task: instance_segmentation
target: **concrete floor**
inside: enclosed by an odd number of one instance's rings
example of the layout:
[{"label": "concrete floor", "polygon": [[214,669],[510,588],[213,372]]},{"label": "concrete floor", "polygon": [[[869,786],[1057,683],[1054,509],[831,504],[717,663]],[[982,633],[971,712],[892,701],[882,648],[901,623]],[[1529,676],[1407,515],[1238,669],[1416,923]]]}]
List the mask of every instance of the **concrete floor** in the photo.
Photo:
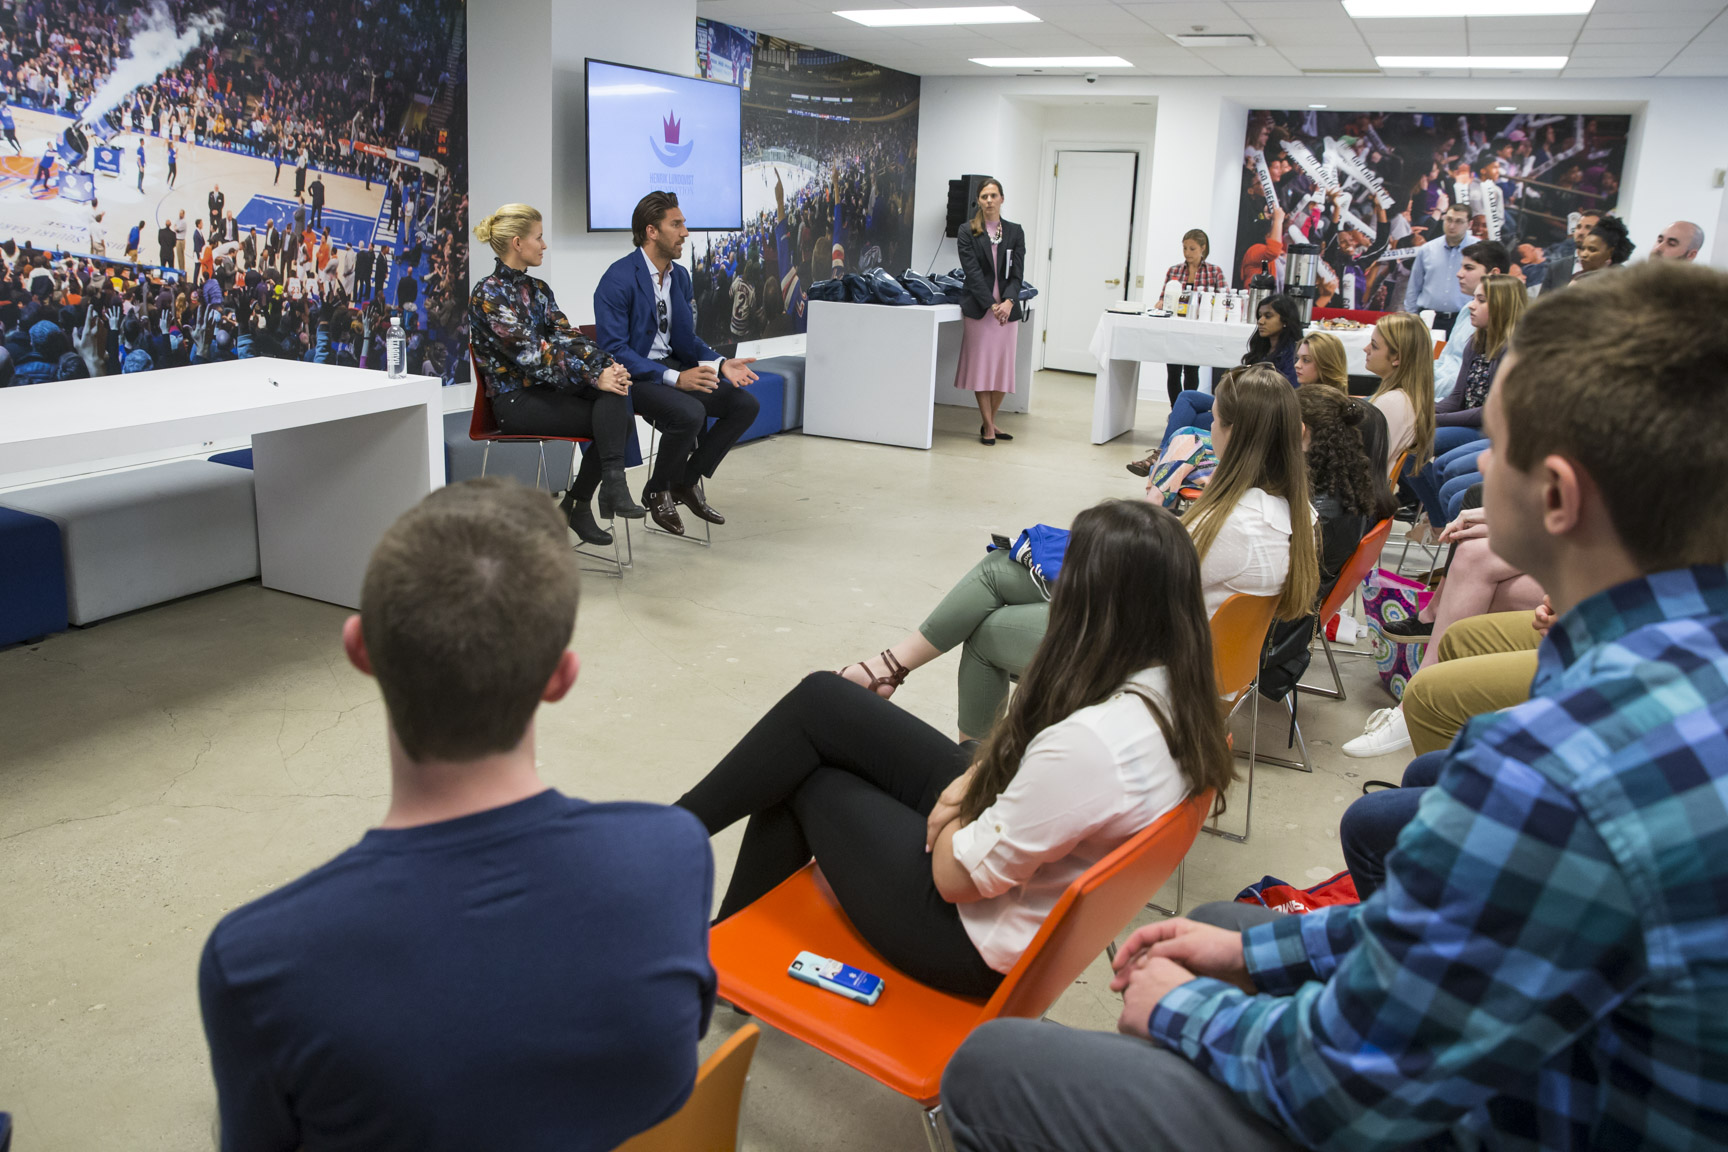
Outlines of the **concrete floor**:
[{"label": "concrete floor", "polygon": [[[353,843],[384,811],[388,785],[382,711],[375,685],[349,668],[338,644],[344,609],[243,584],[0,651],[0,1109],[15,1113],[17,1152],[208,1148],[214,1104],[196,998],[196,961],[209,929],[224,912],[302,874]],[[624,580],[588,579],[575,640],[584,668],[575,693],[539,715],[539,751],[546,780],[572,795],[671,801],[691,784],[802,674],[870,655],[909,630],[978,556],[993,531],[1010,535],[1035,522],[1065,524],[1088,503],[1141,491],[1121,465],[1155,444],[1166,406],[1142,404],[1138,431],[1105,446],[1089,445],[1092,378],[1050,372],[1038,376],[1035,415],[1003,417],[1014,443],[980,446],[975,412],[938,407],[935,449],[925,453],[792,434],[738,449],[710,490],[730,519],[709,551],[659,537],[638,541],[637,564]],[[1305,698],[1302,716],[1315,774],[1262,766],[1256,777],[1254,836],[1246,845],[1202,835],[1188,859],[1186,903],[1228,898],[1266,873],[1307,885],[1342,869],[1337,819],[1366,777],[1396,778],[1405,756],[1353,762],[1336,751],[1387,698],[1366,660],[1344,661],[1348,702]],[[769,1032],[759,1049],[744,1109],[744,1147],[763,1152],[923,1149],[917,1106],[789,1038]],[[1049,1014],[1077,1028],[1113,1029],[1119,1010],[1102,956]],[[955,727],[954,653],[912,677],[896,701],[946,731]],[[737,848],[736,828],[714,842],[722,890]],[[702,1049],[710,1052],[741,1020],[722,1008]],[[1281,745],[1284,727],[1265,709],[1261,740]],[[1239,828],[1245,789],[1237,784],[1226,825]]]}]

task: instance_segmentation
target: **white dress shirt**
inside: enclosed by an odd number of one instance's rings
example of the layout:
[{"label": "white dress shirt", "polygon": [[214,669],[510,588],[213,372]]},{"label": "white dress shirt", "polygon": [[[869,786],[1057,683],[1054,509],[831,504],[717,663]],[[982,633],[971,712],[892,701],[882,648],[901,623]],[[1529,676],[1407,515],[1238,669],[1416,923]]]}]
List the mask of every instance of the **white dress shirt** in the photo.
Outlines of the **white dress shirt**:
[{"label": "white dress shirt", "polygon": [[1248,489],[1230,512],[1201,564],[1204,605],[1209,618],[1232,594],[1241,593],[1257,596],[1279,595],[1289,573],[1292,524],[1288,501],[1257,488]]},{"label": "white dress shirt", "polygon": [[1168,672],[1160,666],[1139,671],[1111,699],[1078,711],[1037,734],[1029,744],[1014,778],[989,807],[952,837],[953,854],[985,899],[956,906],[964,928],[989,968],[1005,974],[1016,964],[1069,884],[1116,847],[1186,799],[1187,785],[1144,698],[1127,690],[1130,684],[1158,698],[1168,710]]},{"label": "white dress shirt", "polygon": [[[644,247],[640,251],[648,267],[656,298],[655,331],[654,341],[648,353],[648,358],[657,361],[663,361],[673,356],[669,338],[671,311],[671,283],[673,274],[670,266],[663,272],[656,268]],[[673,369],[666,369],[663,373],[663,382],[675,387],[680,373]],[[666,329],[662,331],[659,326],[659,318],[663,313],[667,319]]]},{"label": "white dress shirt", "polygon": [[1389,437],[1388,464],[1389,468],[1395,467],[1401,454],[1411,449],[1414,441],[1416,419],[1413,405],[1408,396],[1402,389],[1392,389],[1371,402],[1386,416]]}]

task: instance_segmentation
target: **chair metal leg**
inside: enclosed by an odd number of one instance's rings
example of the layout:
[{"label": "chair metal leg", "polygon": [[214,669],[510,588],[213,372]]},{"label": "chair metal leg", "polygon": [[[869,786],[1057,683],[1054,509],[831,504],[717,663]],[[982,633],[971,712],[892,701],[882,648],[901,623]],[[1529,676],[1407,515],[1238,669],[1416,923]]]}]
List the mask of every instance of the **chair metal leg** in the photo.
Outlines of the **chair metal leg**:
[{"label": "chair metal leg", "polygon": [[[1176,872],[1177,890],[1173,908],[1167,909],[1151,901],[1146,904],[1146,909],[1168,916],[1180,916],[1183,902],[1186,857],[1178,865]],[[1112,944],[1111,953],[1114,960],[1114,945]]]},{"label": "chair metal leg", "polygon": [[1283,701],[1288,709],[1292,726],[1292,736],[1301,756],[1299,761],[1267,754],[1260,754],[1259,759],[1267,763],[1299,771],[1312,773],[1313,767],[1299,725],[1296,720],[1292,694],[1286,696]]},{"label": "chair metal leg", "polygon": [[[1257,736],[1259,701],[1258,680],[1257,676],[1245,692],[1252,697],[1250,742],[1247,756],[1248,764],[1247,793],[1245,805],[1245,819],[1244,832],[1240,835],[1219,828],[1216,815],[1211,822],[1202,825],[1201,831],[1239,843],[1246,843],[1251,831],[1251,822],[1255,765],[1257,760]],[[1247,697],[1237,699],[1227,720],[1228,725]]]},{"label": "chair metal leg", "polygon": [[491,443],[490,441],[486,441],[483,448],[482,466],[480,472],[481,477],[485,477]]},{"label": "chair metal leg", "polygon": [[952,1152],[952,1145],[948,1138],[944,1122],[942,1120],[942,1106],[939,1104],[934,1107],[923,1111],[924,1129],[930,1152]]},{"label": "chair metal leg", "polygon": [[[611,555],[585,548],[580,540],[574,548],[575,555],[594,563],[582,566],[584,571],[591,571],[622,580],[625,568],[631,567],[621,549],[618,522],[615,518],[611,523],[612,538]],[[573,445],[570,474],[566,480],[566,492],[573,488],[578,468],[578,460],[581,455],[581,447]],[[542,456],[544,461],[544,450],[542,441]]]},{"label": "chair metal leg", "polygon": [[1334,653],[1323,626],[1320,631],[1321,642],[1335,685],[1331,690],[1324,687],[1298,683],[1295,690],[1342,701],[1347,699],[1346,691],[1343,685]]},{"label": "chair metal leg", "polygon": [[[662,535],[701,547],[712,547],[711,525],[705,520],[695,518],[702,525],[703,535],[700,539],[690,534],[680,535],[668,532],[656,526],[651,519],[644,523],[645,532]],[[651,467],[657,454],[659,433],[657,428],[651,425],[650,450],[643,462]],[[705,501],[705,484],[700,480],[696,486],[699,493]]]}]

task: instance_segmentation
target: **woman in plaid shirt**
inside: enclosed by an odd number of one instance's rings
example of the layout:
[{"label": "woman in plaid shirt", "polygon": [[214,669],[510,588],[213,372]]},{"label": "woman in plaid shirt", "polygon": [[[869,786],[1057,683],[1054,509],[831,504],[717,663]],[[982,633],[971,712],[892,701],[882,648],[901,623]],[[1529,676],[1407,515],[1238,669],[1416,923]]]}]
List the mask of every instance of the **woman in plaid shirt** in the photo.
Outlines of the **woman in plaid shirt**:
[{"label": "woman in plaid shirt", "polygon": [[[1178,281],[1186,288],[1198,288],[1211,291],[1223,291],[1229,287],[1225,277],[1218,265],[1205,262],[1209,252],[1209,238],[1204,230],[1191,229],[1184,234],[1182,241],[1184,261],[1171,266],[1165,274],[1164,282]],[[1185,389],[1198,389],[1198,365],[1169,364],[1168,369],[1168,390],[1170,402],[1174,404],[1179,393]],[[1173,311],[1177,301],[1167,299],[1162,306]]]}]

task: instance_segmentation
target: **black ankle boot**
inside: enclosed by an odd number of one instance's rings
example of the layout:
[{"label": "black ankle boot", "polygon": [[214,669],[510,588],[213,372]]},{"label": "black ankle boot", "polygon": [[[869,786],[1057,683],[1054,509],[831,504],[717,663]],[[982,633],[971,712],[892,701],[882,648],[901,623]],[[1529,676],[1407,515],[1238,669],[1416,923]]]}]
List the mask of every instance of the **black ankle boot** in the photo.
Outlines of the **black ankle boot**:
[{"label": "black ankle boot", "polygon": [[603,475],[599,491],[599,511],[601,517],[610,520],[616,515],[631,519],[640,519],[646,517],[646,509],[636,503],[631,496],[625,472],[620,469],[606,471]]},{"label": "black ankle boot", "polygon": [[613,537],[609,532],[601,528],[596,521],[588,501],[574,501],[570,504],[567,514],[567,521],[571,529],[575,531],[581,540],[589,544],[603,547],[612,545]]}]

